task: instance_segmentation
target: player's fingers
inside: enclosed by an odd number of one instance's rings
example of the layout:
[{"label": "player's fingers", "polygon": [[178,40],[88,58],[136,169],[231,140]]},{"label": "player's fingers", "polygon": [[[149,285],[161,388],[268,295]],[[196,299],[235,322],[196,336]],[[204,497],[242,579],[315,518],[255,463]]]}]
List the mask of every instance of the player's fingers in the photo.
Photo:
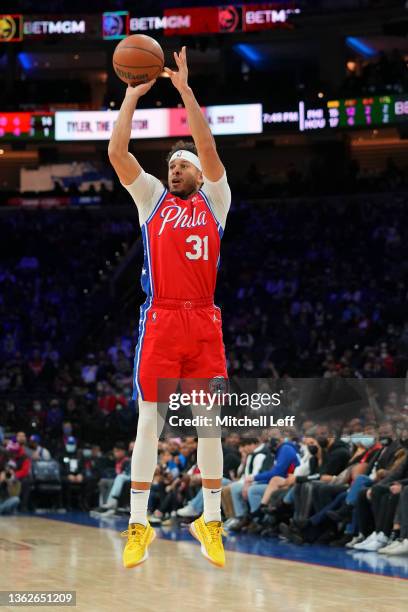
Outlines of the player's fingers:
[{"label": "player's fingers", "polygon": [[174,52],[174,58],[177,65],[178,67],[180,64],[180,59],[178,54],[176,53],[178,52]]},{"label": "player's fingers", "polygon": [[176,74],[176,72],[168,68],[164,68],[163,73],[164,71],[173,82],[173,79]]},{"label": "player's fingers", "polygon": [[182,48],[179,54],[180,63],[184,66],[186,64],[185,47],[182,47]]}]

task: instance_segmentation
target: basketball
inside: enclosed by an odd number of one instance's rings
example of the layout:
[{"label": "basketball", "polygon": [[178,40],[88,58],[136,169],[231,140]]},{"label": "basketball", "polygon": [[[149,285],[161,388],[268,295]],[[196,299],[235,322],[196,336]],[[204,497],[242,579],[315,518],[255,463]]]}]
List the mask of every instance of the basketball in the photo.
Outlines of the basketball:
[{"label": "basketball", "polygon": [[164,53],[159,43],[151,37],[143,34],[136,34],[123,39],[117,46],[113,55],[113,66],[116,73],[119,78],[126,83],[132,86],[149,81],[158,77],[163,70],[164,66]]}]

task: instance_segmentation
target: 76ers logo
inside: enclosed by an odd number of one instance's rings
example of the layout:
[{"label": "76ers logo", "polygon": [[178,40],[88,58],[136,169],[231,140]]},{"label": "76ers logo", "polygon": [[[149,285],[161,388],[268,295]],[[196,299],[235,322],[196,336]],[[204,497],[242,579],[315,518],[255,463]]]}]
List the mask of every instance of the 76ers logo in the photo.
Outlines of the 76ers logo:
[{"label": "76ers logo", "polygon": [[172,205],[166,206],[162,209],[160,216],[163,220],[162,224],[158,233],[159,237],[161,235],[166,225],[171,224],[174,229],[179,228],[186,229],[207,225],[206,210],[197,213],[195,207],[193,210],[191,215],[187,214],[187,208],[183,208],[176,204]]},{"label": "76ers logo", "polygon": [[242,9],[229,5],[231,6],[227,6],[219,7],[218,13],[219,17],[219,26],[221,32],[233,32],[240,29],[240,22],[241,20],[239,11]]}]

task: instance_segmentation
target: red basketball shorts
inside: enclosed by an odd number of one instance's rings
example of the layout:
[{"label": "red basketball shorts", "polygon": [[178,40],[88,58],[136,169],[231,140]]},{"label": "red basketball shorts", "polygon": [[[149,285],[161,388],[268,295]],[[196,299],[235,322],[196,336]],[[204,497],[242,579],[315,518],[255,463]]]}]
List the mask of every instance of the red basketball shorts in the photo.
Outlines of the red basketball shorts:
[{"label": "red basketball shorts", "polygon": [[140,310],[139,337],[135,353],[133,381],[133,400],[140,396],[142,400],[158,402],[158,379],[211,379],[217,377],[227,378],[225,351],[222,334],[221,309],[212,303],[212,299],[186,301],[148,298]]}]

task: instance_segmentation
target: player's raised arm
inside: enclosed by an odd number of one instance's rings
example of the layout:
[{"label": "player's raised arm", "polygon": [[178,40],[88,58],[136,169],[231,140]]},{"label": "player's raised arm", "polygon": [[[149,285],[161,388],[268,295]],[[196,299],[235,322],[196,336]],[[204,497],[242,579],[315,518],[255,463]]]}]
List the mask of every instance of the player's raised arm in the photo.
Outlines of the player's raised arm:
[{"label": "player's raised arm", "polygon": [[121,106],[117,120],[114,126],[108,148],[108,153],[110,161],[116,172],[122,184],[127,185],[133,183],[142,171],[142,168],[134,156],[128,150],[131,133],[131,127],[133,115],[139,98],[149,91],[155,82],[155,79],[147,83],[141,84],[135,87],[128,86],[125,96]]},{"label": "player's raised arm", "polygon": [[180,94],[187,112],[188,122],[194,142],[196,146],[199,158],[201,163],[203,174],[208,180],[216,182],[223,176],[225,170],[216,150],[216,144],[207,121],[196,99],[192,90],[188,84],[188,71],[185,46],[178,55],[175,51],[174,57],[179,71],[174,71],[167,67],[164,69],[170,77],[174,85]]}]

